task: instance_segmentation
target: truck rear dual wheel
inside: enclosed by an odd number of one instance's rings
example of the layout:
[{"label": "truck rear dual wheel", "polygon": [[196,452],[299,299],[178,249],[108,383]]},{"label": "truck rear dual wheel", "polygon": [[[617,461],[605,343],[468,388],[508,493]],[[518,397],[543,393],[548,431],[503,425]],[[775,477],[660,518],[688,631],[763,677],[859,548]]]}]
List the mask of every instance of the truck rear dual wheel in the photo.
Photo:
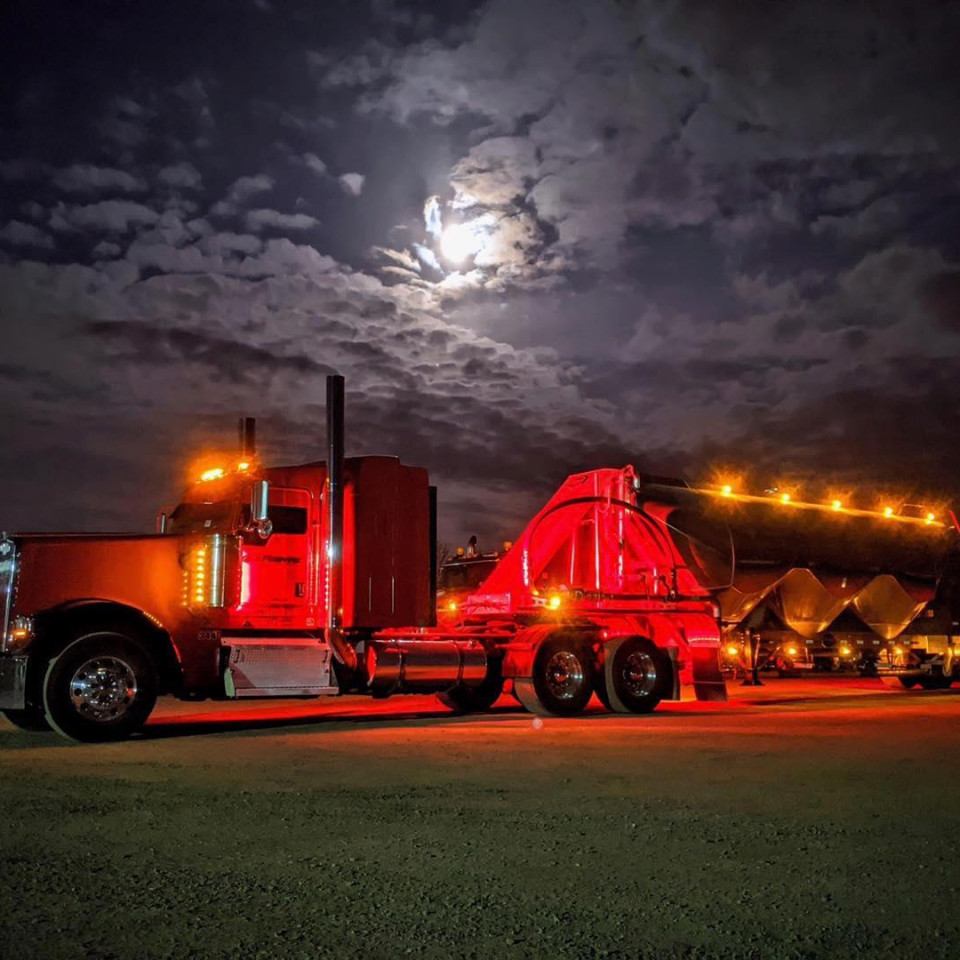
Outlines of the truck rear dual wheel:
[{"label": "truck rear dual wheel", "polygon": [[561,633],[547,638],[539,647],[534,657],[530,678],[519,678],[514,680],[514,695],[528,711],[543,716],[571,716],[581,713],[586,706],[593,691],[594,658],[590,648],[578,635]]},{"label": "truck rear dual wheel", "polygon": [[673,667],[668,654],[644,637],[626,637],[612,642],[606,647],[603,668],[597,683],[597,693],[603,704],[612,712],[640,714],[652,712],[663,699],[670,694],[673,683]]},{"label": "truck rear dual wheel", "polygon": [[109,629],[93,629],[80,634],[49,662],[43,682],[43,699],[45,719],[53,729],[67,738],[84,742],[105,742],[125,739],[142,727],[157,701],[157,671],[150,655],[141,645],[124,633]]}]

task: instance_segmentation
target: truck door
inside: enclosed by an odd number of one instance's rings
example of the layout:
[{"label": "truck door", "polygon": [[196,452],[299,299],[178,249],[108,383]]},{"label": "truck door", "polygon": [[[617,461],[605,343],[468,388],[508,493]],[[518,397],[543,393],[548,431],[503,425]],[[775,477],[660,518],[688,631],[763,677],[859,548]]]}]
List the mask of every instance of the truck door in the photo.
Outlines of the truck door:
[{"label": "truck door", "polygon": [[300,488],[270,488],[269,518],[273,526],[273,533],[265,543],[250,538],[242,547],[241,613],[250,626],[274,629],[303,629],[310,626],[310,574],[311,498],[309,492]]}]

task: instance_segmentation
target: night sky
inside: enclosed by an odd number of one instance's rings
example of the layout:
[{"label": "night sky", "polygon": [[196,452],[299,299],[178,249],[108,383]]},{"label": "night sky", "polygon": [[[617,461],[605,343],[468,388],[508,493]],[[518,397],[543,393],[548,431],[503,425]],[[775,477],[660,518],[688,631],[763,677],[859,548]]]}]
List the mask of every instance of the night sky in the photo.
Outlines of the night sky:
[{"label": "night sky", "polygon": [[0,404],[0,526],[9,529],[150,529],[157,509],[173,501],[197,454],[234,446],[237,416],[256,415],[267,462],[322,458],[324,374],[347,377],[348,453],[392,453],[429,468],[441,492],[441,538],[509,537],[569,472],[622,463],[707,481],[726,469],[756,491],[774,485],[872,507],[880,495],[938,504],[960,493],[960,12],[956,3],[510,1],[430,3],[245,0],[127,2],[8,0],[0,14]]}]

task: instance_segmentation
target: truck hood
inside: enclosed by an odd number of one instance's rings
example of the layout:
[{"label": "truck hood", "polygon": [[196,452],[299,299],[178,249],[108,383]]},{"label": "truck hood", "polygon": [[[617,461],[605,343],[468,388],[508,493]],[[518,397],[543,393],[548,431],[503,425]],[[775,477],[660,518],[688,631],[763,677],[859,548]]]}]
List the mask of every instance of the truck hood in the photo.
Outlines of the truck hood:
[{"label": "truck hood", "polygon": [[180,608],[183,589],[182,555],[192,538],[158,535],[70,534],[28,534],[13,536],[17,554],[17,572],[12,605],[17,614],[34,615],[42,611],[80,601],[101,600],[122,604],[142,611],[162,622],[167,622]]}]

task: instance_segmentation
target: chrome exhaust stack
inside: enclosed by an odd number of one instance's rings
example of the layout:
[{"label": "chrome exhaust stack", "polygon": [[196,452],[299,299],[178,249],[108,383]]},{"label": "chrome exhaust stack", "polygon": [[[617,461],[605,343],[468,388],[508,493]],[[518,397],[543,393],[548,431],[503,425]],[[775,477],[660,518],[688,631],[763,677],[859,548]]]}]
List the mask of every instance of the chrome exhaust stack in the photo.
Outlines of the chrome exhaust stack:
[{"label": "chrome exhaust stack", "polygon": [[256,455],[256,420],[252,417],[241,417],[239,421],[239,440],[240,456],[242,460],[249,461],[254,459]]},{"label": "chrome exhaust stack", "polygon": [[328,537],[327,551],[328,575],[326,637],[338,661],[354,672],[358,665],[356,650],[343,636],[342,598],[343,592],[344,464],[345,435],[344,418],[344,378],[338,374],[326,377],[326,398],[327,460],[326,506]]}]

